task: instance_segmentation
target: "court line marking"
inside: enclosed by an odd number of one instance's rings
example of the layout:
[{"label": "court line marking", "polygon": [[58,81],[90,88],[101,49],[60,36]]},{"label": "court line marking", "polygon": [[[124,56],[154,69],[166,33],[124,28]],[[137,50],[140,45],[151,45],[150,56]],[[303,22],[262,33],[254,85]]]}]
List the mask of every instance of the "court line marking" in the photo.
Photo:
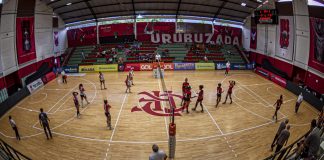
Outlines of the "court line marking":
[{"label": "court line marking", "polygon": [[[165,126],[166,130],[167,138],[169,138],[169,132],[167,122],[166,116],[164,116]],[[161,82],[159,80],[158,78],[157,80],[160,92],[165,92],[163,91],[162,90],[161,87]],[[166,115],[165,108],[165,103],[163,100],[161,104],[163,108],[163,111]],[[168,99],[169,97],[169,93],[167,93],[168,95]],[[161,96],[160,94],[159,99]],[[169,117],[171,117],[170,115]]]},{"label": "court line marking", "polygon": [[221,130],[219,125],[218,125],[216,121],[212,116],[210,112],[208,111],[207,106],[206,108],[204,104],[203,106],[207,112],[209,116],[215,125],[218,130],[220,131],[221,135],[224,135],[223,131]]},{"label": "court line marking", "polygon": [[[254,94],[255,96],[259,97],[262,101],[267,103],[268,105],[269,106],[274,109],[276,108],[267,101],[255,92],[250,89],[247,87],[243,87],[243,88],[248,90]],[[283,115],[284,117],[288,117],[279,110],[278,113]],[[238,82],[240,83],[239,80]]]},{"label": "court line marking", "polygon": [[104,160],[106,160],[108,155],[108,153],[110,149],[111,143],[114,135],[117,128],[117,127],[120,117],[122,111],[126,100],[128,96],[128,94],[126,93],[123,100],[122,104],[117,117],[113,130],[111,134],[107,150],[106,151],[105,157]]},{"label": "court line marking", "polygon": [[[266,123],[256,126],[232,132],[226,133],[224,135],[228,135],[237,133],[253,129],[261,127],[265,125],[267,125],[272,123],[274,122],[270,122]],[[223,135],[218,135],[216,136],[211,136],[199,138],[192,139],[178,140],[176,141],[191,141],[204,139],[222,136]],[[124,143],[122,142],[129,143],[138,143],[137,141],[111,141],[111,143]],[[41,133],[34,134],[34,135],[24,136],[21,138],[24,138],[36,136],[42,134],[42,131]],[[304,123],[306,124],[292,124],[290,125],[300,126],[304,125],[308,125],[308,123]],[[10,137],[11,136],[7,136],[1,132],[0,133],[0,134],[6,137]],[[77,137],[77,136],[74,136],[62,134],[62,135],[69,136],[77,138]],[[154,141],[157,142],[168,142],[166,141]],[[153,142],[144,142],[145,143],[155,143]],[[284,118],[279,119],[278,121],[282,119]],[[78,138],[82,138],[84,137],[79,137]],[[16,137],[11,137],[14,138]],[[139,143],[141,143],[143,142],[140,142]],[[316,111],[315,113],[317,113]],[[38,127],[37,129],[39,129]],[[60,132],[59,134],[61,134]],[[100,140],[99,138],[98,140]]]},{"label": "court line marking", "polygon": [[[37,101],[31,100],[32,101],[27,103],[31,104],[34,104],[39,103],[45,100],[46,98],[47,100],[47,95],[48,97],[47,93],[42,93],[40,94],[45,94],[45,95],[42,99]],[[30,97],[30,99],[31,99],[31,98]]]},{"label": "court line marking", "polygon": [[73,86],[73,88],[69,90],[69,92],[68,92],[58,101],[46,112],[49,112],[61,101],[67,96],[71,94],[69,93],[71,92],[79,85],[76,84],[74,88]]},{"label": "court line marking", "polygon": [[[233,96],[240,101],[245,102],[243,103],[256,104],[263,104],[256,99],[255,98],[256,97],[251,96],[255,99],[256,102],[249,102],[242,99],[237,96],[236,95],[234,91],[233,90]],[[247,93],[247,92],[243,90],[240,86],[238,86],[239,88],[235,90],[236,91],[241,90],[246,93]]]}]

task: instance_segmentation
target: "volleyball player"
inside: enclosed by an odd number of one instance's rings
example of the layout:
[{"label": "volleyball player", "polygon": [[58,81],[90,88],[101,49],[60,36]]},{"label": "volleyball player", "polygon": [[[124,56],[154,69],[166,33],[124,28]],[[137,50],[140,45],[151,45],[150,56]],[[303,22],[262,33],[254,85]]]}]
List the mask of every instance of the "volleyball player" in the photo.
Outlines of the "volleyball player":
[{"label": "volleyball player", "polygon": [[79,103],[77,96],[79,94],[76,92],[71,93],[73,94],[73,98],[74,104],[76,108],[77,114],[77,118],[80,118],[80,114],[81,116],[79,109],[80,106]]},{"label": "volleyball player", "polygon": [[183,99],[184,101],[182,109],[182,111],[183,113],[185,108],[186,109],[186,113],[189,113],[188,108],[190,104],[191,100],[191,98],[195,98],[193,97],[191,97],[191,86],[187,86],[186,89],[185,94],[184,92],[184,97]]},{"label": "volleyball player", "polygon": [[229,81],[229,86],[226,96],[225,101],[222,103],[225,104],[226,102],[228,97],[229,97],[231,101],[230,104],[232,104],[232,97],[231,96],[233,88],[235,85],[236,84],[235,81]]},{"label": "volleyball player", "polygon": [[223,90],[221,86],[221,83],[218,83],[217,92],[216,106],[216,108],[221,100],[221,96],[224,91]]},{"label": "volleyball player", "polygon": [[283,97],[281,94],[280,97],[275,103],[274,106],[276,106],[274,115],[273,115],[272,119],[274,119],[275,116],[276,119],[276,123],[277,121],[277,112],[278,112],[280,108],[283,103]]},{"label": "volleyball player", "polygon": [[102,90],[102,86],[104,86],[104,89],[106,89],[105,85],[105,81],[104,76],[101,71],[100,73],[99,71],[99,77],[101,90]]},{"label": "volleyball player", "polygon": [[201,107],[201,112],[204,112],[202,102],[203,101],[204,89],[203,91],[204,86],[203,85],[199,85],[199,90],[201,91],[199,91],[197,100],[195,106],[196,107],[191,109],[194,111],[195,111],[199,102],[200,105]]},{"label": "volleyball player", "polygon": [[111,125],[111,116],[110,112],[111,106],[109,105],[107,100],[104,100],[104,107],[105,115],[107,119],[107,128],[108,126],[109,130],[112,130],[113,129]]},{"label": "volleyball player", "polygon": [[127,87],[125,92],[126,94],[128,90],[130,94],[131,92],[131,81],[129,77],[129,75],[127,75],[125,82],[126,87]]},{"label": "volleyball player", "polygon": [[[185,78],[185,80],[182,85],[182,94],[184,98],[184,96],[185,92],[188,86],[189,86],[188,79],[189,78]],[[181,104],[180,104],[182,107],[184,100],[183,98],[182,98]]]},{"label": "volleyball player", "polygon": [[129,72],[129,79],[131,83],[131,85],[134,85],[133,81],[134,73],[133,67],[132,67]]},{"label": "volleyball player", "polygon": [[81,100],[81,104],[83,108],[83,101],[84,99],[87,103],[88,104],[89,104],[89,100],[88,102],[87,97],[85,93],[84,94],[85,90],[83,86],[83,84],[79,84],[79,88]]}]

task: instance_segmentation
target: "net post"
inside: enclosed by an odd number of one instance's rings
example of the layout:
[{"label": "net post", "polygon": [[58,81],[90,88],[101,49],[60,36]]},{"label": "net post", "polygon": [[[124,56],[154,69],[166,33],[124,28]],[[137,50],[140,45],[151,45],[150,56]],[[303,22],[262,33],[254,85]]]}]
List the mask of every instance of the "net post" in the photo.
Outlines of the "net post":
[{"label": "net post", "polygon": [[172,109],[171,118],[172,116],[171,121],[169,124],[169,142],[168,140],[169,148],[169,159],[174,159],[175,157],[176,140],[176,124],[174,122],[174,106],[171,106]]}]

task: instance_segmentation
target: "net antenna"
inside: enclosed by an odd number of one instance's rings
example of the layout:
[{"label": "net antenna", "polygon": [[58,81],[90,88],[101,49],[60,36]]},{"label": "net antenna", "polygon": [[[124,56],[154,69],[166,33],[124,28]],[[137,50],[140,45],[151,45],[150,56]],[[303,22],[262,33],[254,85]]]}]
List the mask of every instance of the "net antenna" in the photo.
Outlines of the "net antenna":
[{"label": "net antenna", "polygon": [[176,127],[174,115],[175,109],[175,105],[174,107],[172,102],[171,104],[170,97],[170,93],[167,89],[164,79],[164,73],[161,68],[165,66],[163,66],[162,67],[159,59],[157,59],[158,64],[157,67],[158,73],[161,80],[162,88],[165,94],[167,94],[168,105],[171,112],[169,115],[170,119],[169,128],[169,138],[168,142],[169,146],[169,159],[174,159],[175,155],[176,139]]}]

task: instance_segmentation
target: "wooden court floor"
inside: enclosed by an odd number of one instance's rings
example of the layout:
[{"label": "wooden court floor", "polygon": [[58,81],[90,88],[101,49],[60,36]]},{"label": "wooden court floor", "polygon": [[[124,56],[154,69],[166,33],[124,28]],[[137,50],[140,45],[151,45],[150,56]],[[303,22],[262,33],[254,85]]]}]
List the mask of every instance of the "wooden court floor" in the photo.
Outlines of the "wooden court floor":
[{"label": "wooden court floor", "polygon": [[[167,126],[170,118],[162,115],[166,113],[162,110],[168,106],[162,93],[163,87],[159,79],[154,79],[151,72],[135,72],[133,93],[125,94],[125,88],[124,81],[127,73],[114,73],[104,73],[108,90],[100,90],[98,74],[87,74],[83,76],[68,76],[68,84],[61,84],[58,80],[54,80],[19,103],[0,120],[0,137],[19,151],[34,159],[40,160],[93,159],[101,160],[106,159],[148,159],[152,144],[157,143],[163,151],[168,152],[168,135]],[[176,95],[181,95],[181,84],[186,76],[194,91],[198,91],[198,86],[203,83],[205,94],[203,103],[206,111],[202,114],[198,105],[197,112],[183,113],[175,117],[177,126],[176,159],[186,160],[191,159],[238,159],[242,160],[255,159],[262,159],[271,154],[270,146],[279,124],[284,118],[289,118],[291,126],[291,136],[288,145],[309,130],[311,119],[316,117],[317,111],[304,101],[298,114],[294,114],[294,106],[297,97],[290,92],[250,71],[232,71],[229,76],[225,77],[222,71],[171,71],[165,73],[165,81],[167,88],[171,91],[177,108],[179,108],[180,98]],[[221,82],[226,92],[228,85],[228,80],[234,80],[238,83],[234,86],[233,104],[228,103],[215,108],[216,94],[216,85]],[[81,109],[81,118],[77,120],[71,92],[77,90],[79,83],[83,83],[90,103]],[[41,107],[47,112],[50,119],[50,126],[54,135],[53,140],[47,140],[41,127],[38,122],[38,112]],[[107,99],[112,106],[111,110],[113,130],[107,130],[103,106],[103,99]],[[278,115],[279,123],[272,122],[273,105],[280,94],[284,95],[284,103]],[[8,115],[12,115],[18,126],[22,140],[17,142],[14,138],[14,133],[8,122]],[[194,98],[190,107],[194,107]],[[226,95],[223,94],[222,102]]]}]

